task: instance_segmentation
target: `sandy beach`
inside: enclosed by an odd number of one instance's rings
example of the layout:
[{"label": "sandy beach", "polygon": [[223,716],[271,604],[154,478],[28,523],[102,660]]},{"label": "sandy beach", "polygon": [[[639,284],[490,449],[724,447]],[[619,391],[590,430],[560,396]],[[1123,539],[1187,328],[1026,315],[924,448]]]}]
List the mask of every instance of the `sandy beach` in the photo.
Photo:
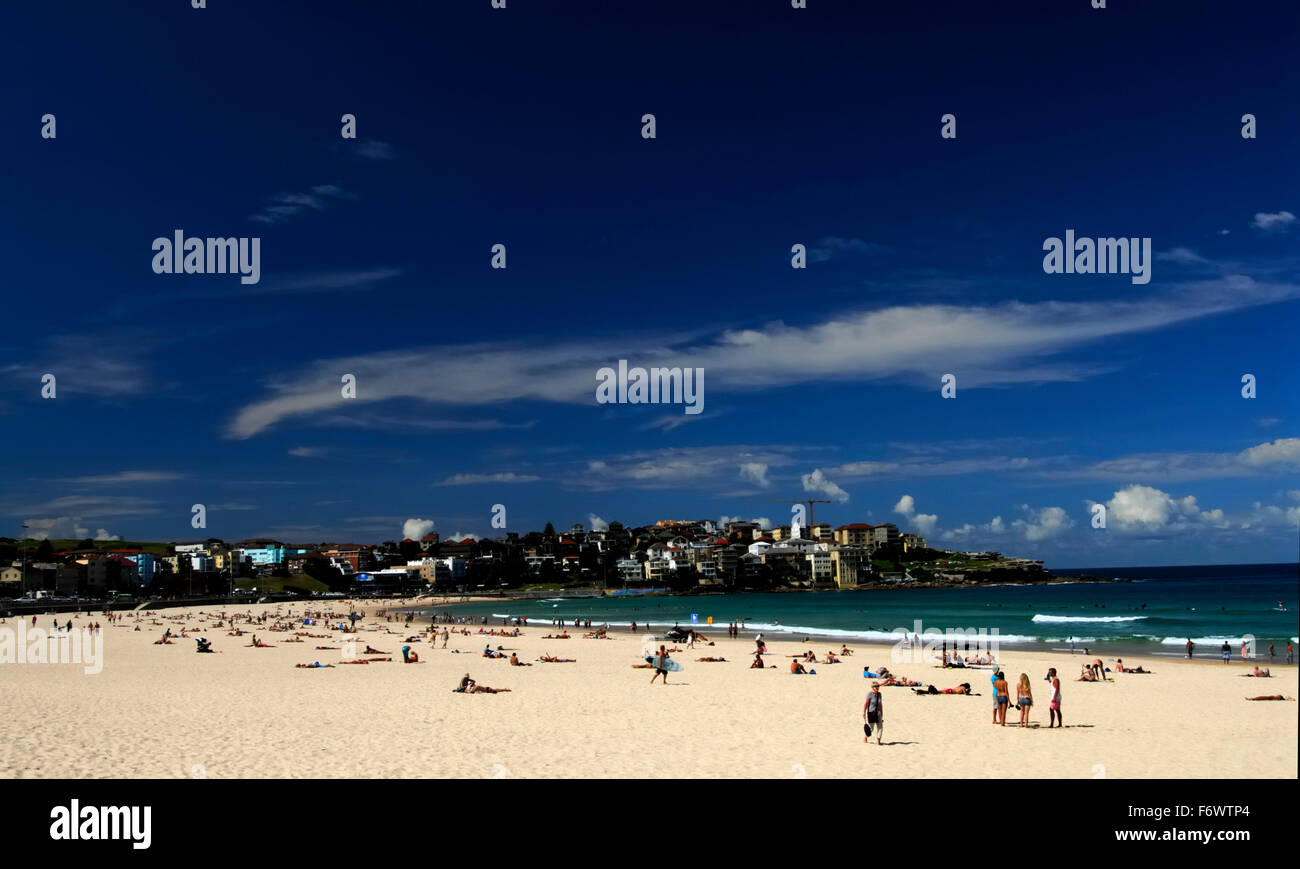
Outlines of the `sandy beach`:
[{"label": "sandy beach", "polygon": [[[1209,660],[1125,659],[1155,672],[1150,675],[1111,673],[1114,682],[1077,683],[1084,655],[1003,650],[1000,661],[1013,690],[1020,672],[1029,674],[1035,700],[1029,730],[1014,726],[1020,714],[1012,707],[1005,727],[994,726],[988,670],[945,670],[929,663],[892,663],[888,647],[854,645],[842,664],[811,664],[817,675],[792,676],[789,656],[812,648],[821,660],[834,645],[772,641],[766,660],[777,669],[750,670],[752,639],[727,640],[725,626],[707,633],[715,643],[672,654],[684,669],[651,686],[652,671],[632,668],[641,661],[642,635],[624,632],[589,640],[572,627],[570,640],[543,639],[551,625],[531,625],[517,638],[452,634],[445,650],[425,639],[409,643],[421,662],[402,664],[400,647],[428,624],[405,625],[375,617],[376,602],[365,602],[367,617],[355,635],[299,623],[293,630],[329,635],[289,644],[290,633],[243,625],[244,637],[215,626],[217,612],[294,615],[329,604],[270,605],[162,611],[137,622],[132,612],[111,625],[101,614],[60,614],[78,629],[97,619],[103,626],[103,670],[90,676],[80,664],[0,663],[5,714],[0,721],[0,775],[11,778],[343,777],[622,778],[968,777],[981,779],[1297,777],[1297,708],[1295,702],[1246,702],[1247,695],[1298,695],[1296,667],[1274,664],[1272,678],[1244,678],[1252,664]],[[863,742],[864,664],[899,674],[943,689],[967,681],[980,696],[918,696],[905,687],[884,687],[884,745]],[[1060,671],[1065,729],[1047,729],[1048,667]],[[347,639],[382,651],[391,661],[340,666]],[[511,692],[467,695],[452,690],[467,672],[480,684]],[[480,656],[485,644],[516,651],[527,668]],[[194,636],[208,636],[218,654],[195,654]],[[158,646],[164,631],[185,627],[189,636]],[[576,663],[538,663],[543,653],[576,659]],[[725,657],[726,663],[696,663],[704,656]],[[49,629],[53,617],[41,615],[37,627]],[[338,667],[296,669],[314,661]],[[251,647],[252,632],[271,646]]]}]

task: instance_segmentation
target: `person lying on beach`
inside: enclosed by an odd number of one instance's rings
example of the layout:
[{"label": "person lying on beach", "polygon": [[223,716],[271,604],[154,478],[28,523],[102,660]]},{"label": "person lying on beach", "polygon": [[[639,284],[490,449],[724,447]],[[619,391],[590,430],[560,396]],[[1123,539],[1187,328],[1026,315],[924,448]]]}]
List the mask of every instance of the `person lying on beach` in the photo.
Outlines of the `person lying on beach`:
[{"label": "person lying on beach", "polygon": [[750,666],[751,669],[761,669],[765,668],[761,655],[756,653],[753,661]]},{"label": "person lying on beach", "polygon": [[326,665],[322,664],[318,661],[308,664],[296,664],[295,668],[306,668],[310,669],[319,668],[332,668],[336,665]]},{"label": "person lying on beach", "polygon": [[1285,697],[1281,695],[1261,695],[1263,696],[1250,697],[1244,698],[1249,701],[1295,701],[1295,698],[1291,697]]},{"label": "person lying on beach", "polygon": [[791,674],[806,674],[807,671],[799,661],[791,661]]},{"label": "person lying on beach", "polygon": [[270,645],[260,640],[254,635],[249,647],[264,648],[269,647]]},{"label": "person lying on beach", "polygon": [[364,654],[377,654],[375,655],[390,654],[384,651],[373,649],[371,646],[367,645],[363,653]]},{"label": "person lying on beach", "polygon": [[1243,674],[1248,677],[1254,677],[1267,678],[1271,677],[1269,668],[1260,669],[1259,667],[1255,667],[1252,673]]},{"label": "person lying on beach", "polygon": [[196,638],[196,643],[197,645],[196,652],[203,653],[213,653],[214,651],[209,640],[205,638]]},{"label": "person lying on beach", "polygon": [[458,687],[454,689],[454,693],[466,693],[470,694],[481,693],[489,693],[493,694],[497,693],[510,692],[512,689],[496,689],[485,686],[479,686],[467,673],[460,682]]},{"label": "person lying on beach", "polygon": [[723,657],[703,657],[695,659],[698,662],[726,662],[726,659]]},{"label": "person lying on beach", "polygon": [[922,683],[908,679],[904,676],[897,676],[890,674],[887,676],[883,677],[882,686],[885,687],[891,686],[908,687],[913,687],[920,686]]},{"label": "person lying on beach", "polygon": [[963,683],[953,688],[941,689],[937,689],[933,684],[923,689],[919,688],[914,689],[914,693],[918,695],[937,695],[941,694],[958,695],[972,695],[971,687],[969,683]]},{"label": "person lying on beach", "polygon": [[165,636],[154,642],[154,644],[172,644],[172,642]]},{"label": "person lying on beach", "polygon": [[[576,659],[560,658],[548,655],[542,655],[537,660],[541,662],[554,663],[561,663],[576,662]],[[648,667],[653,665],[644,664],[635,666],[642,667]]]},{"label": "person lying on beach", "polygon": [[566,639],[570,638],[566,631],[559,635],[546,635],[541,638],[545,639]]}]

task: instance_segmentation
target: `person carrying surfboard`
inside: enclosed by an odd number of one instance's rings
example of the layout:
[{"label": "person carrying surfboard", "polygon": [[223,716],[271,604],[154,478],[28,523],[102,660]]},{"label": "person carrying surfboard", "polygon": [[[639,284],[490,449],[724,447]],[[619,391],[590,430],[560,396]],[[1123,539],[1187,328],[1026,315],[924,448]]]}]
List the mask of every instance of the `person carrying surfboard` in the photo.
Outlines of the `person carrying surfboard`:
[{"label": "person carrying surfboard", "polygon": [[661,675],[663,676],[663,684],[667,685],[668,666],[670,659],[664,645],[660,645],[658,654],[654,656],[655,672],[652,677],[651,684]]}]

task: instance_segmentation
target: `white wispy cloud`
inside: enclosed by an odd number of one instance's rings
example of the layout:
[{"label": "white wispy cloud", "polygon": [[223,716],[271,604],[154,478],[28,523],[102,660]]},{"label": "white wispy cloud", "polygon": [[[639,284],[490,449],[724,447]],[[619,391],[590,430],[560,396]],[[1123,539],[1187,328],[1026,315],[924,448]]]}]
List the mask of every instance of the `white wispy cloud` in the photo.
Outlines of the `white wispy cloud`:
[{"label": "white wispy cloud", "polygon": [[140,483],[156,483],[183,479],[184,475],[176,472],[158,471],[144,471],[123,471],[110,474],[70,478],[66,482],[96,485],[126,485]]},{"label": "white wispy cloud", "polygon": [[391,144],[376,140],[363,140],[357,144],[356,151],[357,155],[372,160],[392,160],[396,158],[396,150]]},{"label": "white wispy cloud", "polygon": [[847,238],[835,236],[829,236],[818,240],[809,250],[809,259],[813,262],[824,262],[838,255],[851,254],[863,256],[876,254],[888,250],[885,246],[855,238]]},{"label": "white wispy cloud", "polygon": [[640,364],[705,368],[711,390],[752,391],[808,382],[846,382],[906,378],[932,386],[944,371],[961,371],[963,388],[1088,378],[1106,367],[1096,361],[1054,361],[1050,358],[1098,339],[1137,334],[1215,314],[1299,297],[1300,285],[1258,281],[1238,275],[1186,284],[1174,293],[1126,301],[1007,303],[990,306],[898,306],[838,317],[804,328],[775,323],[760,329],[731,330],[706,341],[674,339],[670,336],[558,342],[549,345],[483,344],[388,351],[316,362],[270,386],[270,396],[242,407],[226,427],[228,437],[249,438],[288,418],[340,411],[337,371],[353,372],[365,387],[349,405],[401,399],[447,405],[477,406],[525,400],[595,405],[596,370],[622,358],[637,358]]},{"label": "white wispy cloud", "polygon": [[442,486],[455,486],[497,483],[505,484],[514,483],[527,483],[539,481],[542,477],[526,474],[519,474],[512,472],[500,472],[487,474],[460,473],[449,476],[435,485]]},{"label": "white wispy cloud", "polygon": [[314,185],[308,192],[298,193],[289,193],[283,192],[271,195],[259,211],[248,217],[250,221],[271,225],[281,224],[309,209],[317,211],[324,210],[335,201],[342,199],[356,199],[354,195],[333,184]]}]

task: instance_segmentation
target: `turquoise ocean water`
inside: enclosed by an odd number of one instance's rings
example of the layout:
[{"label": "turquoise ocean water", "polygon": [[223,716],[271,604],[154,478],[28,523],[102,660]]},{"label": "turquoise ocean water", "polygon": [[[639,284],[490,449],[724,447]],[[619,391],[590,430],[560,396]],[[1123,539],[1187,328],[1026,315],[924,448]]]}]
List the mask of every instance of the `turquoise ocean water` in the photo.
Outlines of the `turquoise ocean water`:
[{"label": "turquoise ocean water", "polygon": [[1297,636],[1300,577],[1297,564],[1139,568],[1101,568],[1055,572],[1063,576],[1087,573],[1130,580],[1126,582],[1073,582],[1054,585],[864,591],[634,597],[508,601],[436,608],[462,615],[486,616],[498,626],[503,618],[526,617],[535,624],[549,626],[552,619],[585,620],[624,629],[635,619],[639,629],[648,622],[657,630],[694,623],[707,636],[710,616],[718,633],[734,620],[744,620],[749,632],[761,632],[773,639],[810,637],[825,641],[894,642],[900,629],[924,634],[928,630],[996,633],[1000,645],[1069,650],[1071,643],[1102,653],[1183,657],[1187,638],[1195,642],[1197,657],[1216,657],[1223,642],[1229,642],[1236,660],[1243,640],[1253,635],[1258,656],[1268,660],[1268,643],[1276,644],[1279,664],[1284,659],[1286,642]]}]

